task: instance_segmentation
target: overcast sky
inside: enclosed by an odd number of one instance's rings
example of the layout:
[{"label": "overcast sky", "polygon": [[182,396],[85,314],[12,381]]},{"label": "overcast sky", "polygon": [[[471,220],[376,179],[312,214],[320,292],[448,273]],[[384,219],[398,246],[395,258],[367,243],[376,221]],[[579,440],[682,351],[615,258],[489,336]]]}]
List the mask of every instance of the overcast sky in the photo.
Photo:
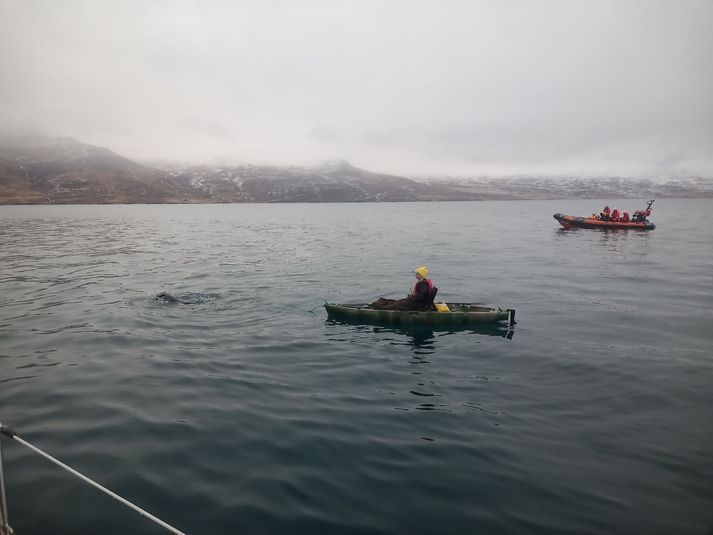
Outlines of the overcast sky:
[{"label": "overcast sky", "polygon": [[0,0],[0,129],[42,131],[108,147],[128,157],[196,159],[227,157],[246,162],[301,163],[340,158],[370,170],[406,174],[666,174],[691,173],[713,176],[713,0],[622,0],[318,1],[71,1]]}]

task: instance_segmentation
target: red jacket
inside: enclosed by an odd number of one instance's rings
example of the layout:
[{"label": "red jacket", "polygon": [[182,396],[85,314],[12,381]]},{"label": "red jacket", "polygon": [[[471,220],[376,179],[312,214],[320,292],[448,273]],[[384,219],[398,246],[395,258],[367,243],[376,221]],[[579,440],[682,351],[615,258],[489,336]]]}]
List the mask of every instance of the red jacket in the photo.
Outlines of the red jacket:
[{"label": "red jacket", "polygon": [[433,291],[433,283],[430,279],[424,278],[415,283],[412,289],[412,293],[416,300],[422,302],[427,301],[430,297]]}]

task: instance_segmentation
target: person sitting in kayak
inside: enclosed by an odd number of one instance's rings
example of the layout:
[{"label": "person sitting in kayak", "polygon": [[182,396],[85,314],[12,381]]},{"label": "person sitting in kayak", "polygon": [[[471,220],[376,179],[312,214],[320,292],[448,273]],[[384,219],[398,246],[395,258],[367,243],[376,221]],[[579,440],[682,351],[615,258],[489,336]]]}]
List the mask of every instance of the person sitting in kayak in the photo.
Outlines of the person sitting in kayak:
[{"label": "person sitting in kayak", "polygon": [[610,209],[608,205],[606,205],[603,210],[599,215],[599,219],[603,221],[607,221],[611,220],[611,213]]},{"label": "person sitting in kayak", "polygon": [[414,271],[417,280],[412,289],[412,294],[402,299],[389,299],[381,297],[376,301],[370,304],[370,308],[382,310],[410,310],[427,311],[433,309],[433,301],[438,290],[433,284],[432,280],[427,278],[429,271],[426,266],[421,266]]},{"label": "person sitting in kayak", "polygon": [[611,219],[612,221],[617,222],[619,221],[619,210],[616,208],[614,208],[611,213]]}]

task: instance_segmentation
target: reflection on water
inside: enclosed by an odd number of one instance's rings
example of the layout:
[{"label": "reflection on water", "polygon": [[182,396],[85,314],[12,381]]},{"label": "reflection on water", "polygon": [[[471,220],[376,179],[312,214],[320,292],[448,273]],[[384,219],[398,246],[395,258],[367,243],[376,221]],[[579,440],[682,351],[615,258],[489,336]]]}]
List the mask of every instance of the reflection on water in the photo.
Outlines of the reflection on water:
[{"label": "reflection on water", "polygon": [[[453,347],[452,337],[475,336],[499,337],[511,340],[514,335],[514,329],[504,325],[492,324],[459,330],[437,331],[428,327],[415,327],[403,328],[365,325],[357,323],[327,319],[325,325],[335,328],[342,327],[337,332],[330,328],[326,334],[328,341],[346,344],[367,344],[371,346],[381,346],[390,354],[400,348],[407,348],[410,355],[407,361],[401,358],[394,360],[393,369],[401,379],[394,380],[400,386],[394,388],[395,395],[403,396],[398,404],[393,407],[397,411],[422,411],[465,414],[475,412],[491,415],[499,414],[481,406],[475,401],[459,398],[446,386],[457,376],[455,380],[465,384],[477,385],[476,391],[489,381],[487,376],[469,371],[463,373],[441,368],[443,361],[438,354],[439,350],[445,350],[442,356],[448,358],[448,349]],[[433,436],[420,436],[421,440],[436,441]],[[402,351],[393,353],[403,355]],[[476,390],[468,389],[471,393]]]},{"label": "reflection on water", "polygon": [[[388,341],[389,345],[402,345],[409,346],[415,355],[428,355],[436,352],[439,338],[459,333],[468,335],[501,337],[510,340],[514,338],[514,326],[499,324],[485,324],[481,326],[470,326],[445,330],[434,330],[431,326],[425,327],[411,326],[407,328],[364,325],[356,321],[327,319],[324,324],[334,326],[351,326],[353,330],[340,333],[347,336],[350,331],[356,338],[362,338],[365,333],[375,334],[374,341]],[[335,340],[332,333],[328,333],[329,340]],[[347,341],[343,337],[341,341]]]},{"label": "reflection on water", "polygon": [[398,340],[391,343],[394,345],[408,345],[414,353],[418,355],[426,355],[434,353],[436,349],[436,336],[433,330],[427,328],[406,330],[377,327],[373,327],[373,333],[393,333],[399,335],[402,341]]},{"label": "reflection on water", "polygon": [[572,236],[580,234],[586,235],[591,234],[602,237],[605,239],[621,240],[634,239],[648,239],[653,231],[648,230],[617,228],[593,228],[589,229],[576,227],[570,228],[564,228],[560,227],[555,229],[555,236]]},{"label": "reflection on water", "polygon": [[[627,229],[587,229],[575,228],[569,229],[559,228],[554,231],[555,238],[559,241],[564,240],[570,241],[573,240],[585,247],[602,247],[609,253],[616,253],[625,252],[629,254],[640,256],[647,254],[650,241],[652,236],[651,231],[646,231]],[[577,251],[572,251],[573,256]]]}]

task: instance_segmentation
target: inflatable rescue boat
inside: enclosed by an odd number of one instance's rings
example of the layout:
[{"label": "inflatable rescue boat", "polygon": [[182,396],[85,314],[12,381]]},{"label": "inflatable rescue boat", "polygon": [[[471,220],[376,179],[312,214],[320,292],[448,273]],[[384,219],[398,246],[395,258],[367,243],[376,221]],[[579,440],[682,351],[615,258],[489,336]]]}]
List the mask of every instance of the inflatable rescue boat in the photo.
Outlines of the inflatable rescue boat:
[{"label": "inflatable rescue boat", "polygon": [[579,217],[557,213],[552,216],[566,229],[575,228],[592,228],[615,229],[628,229],[651,230],[655,229],[655,225],[649,221],[635,221],[621,222],[601,220],[595,216],[585,217]]},{"label": "inflatable rescue boat", "polygon": [[649,200],[645,209],[635,211],[633,217],[630,219],[627,211],[622,212],[624,218],[619,218],[619,211],[615,208],[610,212],[609,207],[605,206],[604,211],[598,215],[594,214],[588,217],[582,217],[567,215],[560,213],[552,215],[565,229],[578,228],[624,229],[628,229],[651,230],[655,229],[655,225],[647,219],[651,212],[651,207],[655,200]]}]

